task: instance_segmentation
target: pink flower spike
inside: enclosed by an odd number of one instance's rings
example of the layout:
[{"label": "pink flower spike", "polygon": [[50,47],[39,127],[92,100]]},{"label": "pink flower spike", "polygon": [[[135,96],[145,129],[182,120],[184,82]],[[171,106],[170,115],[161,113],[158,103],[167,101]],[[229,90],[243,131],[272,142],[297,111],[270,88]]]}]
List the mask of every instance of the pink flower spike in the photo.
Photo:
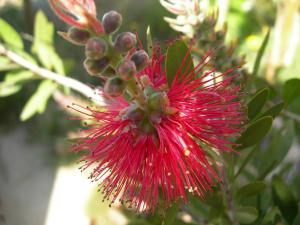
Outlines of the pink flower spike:
[{"label": "pink flower spike", "polygon": [[[104,195],[104,199],[109,199],[112,203],[118,201],[145,213],[154,213],[157,209],[168,207],[175,202],[179,201],[187,203],[189,194],[204,198],[207,192],[212,191],[212,186],[223,179],[218,174],[219,164],[209,156],[208,151],[213,151],[221,154],[225,152],[233,152],[236,145],[234,141],[241,132],[242,123],[245,119],[243,105],[240,99],[241,95],[240,87],[232,80],[240,74],[235,68],[222,73],[215,74],[215,70],[202,71],[213,53],[208,54],[191,73],[182,75],[183,71],[177,75],[169,89],[167,83],[166,74],[163,67],[165,58],[160,52],[156,46],[153,51],[152,57],[148,66],[137,75],[137,80],[142,81],[147,75],[149,81],[142,84],[146,107],[140,108],[140,105],[135,102],[128,103],[123,97],[108,100],[105,110],[95,110],[87,107],[83,112],[91,123],[82,133],[82,137],[74,147],[74,152],[82,151],[86,153],[83,159],[84,163],[82,169],[90,171],[90,179],[97,182]],[[160,196],[163,201],[159,200]]]}]

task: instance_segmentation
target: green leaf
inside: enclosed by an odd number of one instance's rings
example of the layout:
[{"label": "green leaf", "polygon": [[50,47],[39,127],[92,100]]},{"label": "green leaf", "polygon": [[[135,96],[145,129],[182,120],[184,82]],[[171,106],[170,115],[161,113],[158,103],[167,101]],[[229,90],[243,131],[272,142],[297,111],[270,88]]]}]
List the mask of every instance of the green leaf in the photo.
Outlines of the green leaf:
[{"label": "green leaf", "polygon": [[0,19],[0,40],[1,38],[4,42],[5,43],[11,47],[19,49],[23,49],[24,47],[23,41],[17,31],[9,24],[4,20],[2,19]]},{"label": "green leaf", "polygon": [[278,207],[275,206],[266,213],[261,223],[261,225],[264,225],[275,224],[275,218],[280,215],[280,211],[279,211]]},{"label": "green leaf", "polygon": [[41,82],[36,92],[33,94],[24,107],[20,117],[21,121],[25,121],[29,119],[37,113],[39,113],[40,114],[44,112],[48,101],[57,87],[57,84],[56,84],[49,80],[44,80],[46,81]]},{"label": "green leaf", "polygon": [[236,195],[236,199],[239,201],[245,198],[246,198],[258,195],[259,194],[266,188],[266,184],[263,182],[258,182],[260,181],[256,182],[250,183],[242,187],[237,191]]},{"label": "green leaf", "polygon": [[9,84],[14,84],[26,81],[31,79],[34,78],[34,74],[33,73],[29,71],[22,70],[20,71],[16,71],[8,73],[6,75],[4,79],[4,83],[8,85]]},{"label": "green leaf", "polygon": [[257,169],[259,173],[259,178],[262,179],[266,176],[275,168],[279,165],[288,153],[293,142],[294,136],[294,129],[293,122],[290,120],[286,120],[282,126],[283,127],[277,128],[272,130],[272,132],[270,136],[271,137],[271,141],[267,149],[261,153],[257,159],[260,159],[258,164]]},{"label": "green leaf", "polygon": [[240,144],[239,148],[242,149],[242,148],[246,148],[259,143],[266,135],[269,131],[272,125],[273,120],[271,116],[265,116],[267,117],[263,117],[257,120],[248,126],[241,136],[237,141],[238,144]]},{"label": "green leaf", "polygon": [[22,82],[30,79],[34,76],[33,73],[32,73],[28,71],[17,71],[13,72],[7,73],[5,77],[3,82],[0,83],[0,97],[6,97],[14,94],[20,91],[22,87],[20,84]]},{"label": "green leaf", "polygon": [[153,42],[151,33],[151,29],[150,26],[148,26],[147,31],[147,41],[148,53],[150,57],[152,55],[153,47]]},{"label": "green leaf", "polygon": [[267,32],[267,33],[263,41],[262,45],[261,45],[256,58],[255,61],[254,65],[253,72],[252,71],[253,76],[257,76],[257,72],[258,73],[261,62],[261,60],[263,56],[266,49],[266,47],[268,43],[270,35],[270,28]]},{"label": "green leaf", "polygon": [[179,40],[175,42],[168,48],[166,58],[166,69],[167,79],[169,87],[171,86],[174,79],[177,74],[179,78],[180,78],[194,72],[194,67],[192,58],[189,49],[186,44],[182,41],[179,41]]},{"label": "green leaf", "polygon": [[275,176],[272,180],[272,192],[273,198],[275,205],[277,205],[286,221],[290,224],[292,224],[297,214],[298,210],[298,205],[296,200],[289,188],[290,187],[286,184],[285,184],[281,177],[277,176]]},{"label": "green leaf", "polygon": [[248,117],[250,120],[254,118],[257,114],[258,115],[265,104],[268,98],[269,93],[269,89],[268,88],[264,88],[264,89],[257,91],[256,93],[249,102],[248,105]]},{"label": "green leaf", "polygon": [[299,211],[295,219],[294,220],[292,225],[299,225],[300,223],[300,213]]},{"label": "green leaf", "polygon": [[48,20],[44,13],[42,11],[38,11],[36,15],[34,29],[34,40],[32,48],[32,52],[36,54],[38,57],[43,66],[50,70],[54,69],[57,73],[61,74],[65,74],[65,72],[63,62],[56,52],[53,45],[54,29],[54,25],[50,22]]},{"label": "green leaf", "polygon": [[19,66],[13,63],[6,57],[0,56],[0,72],[2,71],[6,71],[15,69],[19,68]]},{"label": "green leaf", "polygon": [[176,218],[177,214],[177,213],[179,209],[178,203],[174,203],[171,207],[167,208],[166,210],[162,224],[163,225],[172,225]]},{"label": "green leaf", "polygon": [[131,219],[127,225],[152,225],[152,224],[147,222],[146,220],[142,219],[133,219],[132,221]]},{"label": "green leaf", "polygon": [[283,102],[279,103],[273,106],[261,115],[263,116],[261,117],[268,116],[272,116],[273,118],[273,119],[278,116],[285,106],[285,104],[286,103]]},{"label": "green leaf", "polygon": [[300,79],[298,79],[294,78],[296,79],[291,79],[286,82],[285,83],[283,89],[283,97],[284,99],[286,104],[289,104],[298,97],[300,96]]},{"label": "green leaf", "polygon": [[249,224],[254,222],[258,217],[258,210],[256,208],[252,207],[238,207],[236,211],[236,217],[239,222],[245,224]]},{"label": "green leaf", "polygon": [[22,87],[19,85],[6,85],[2,82],[1,84],[0,82],[0,97],[6,97],[14,94],[20,91]]}]

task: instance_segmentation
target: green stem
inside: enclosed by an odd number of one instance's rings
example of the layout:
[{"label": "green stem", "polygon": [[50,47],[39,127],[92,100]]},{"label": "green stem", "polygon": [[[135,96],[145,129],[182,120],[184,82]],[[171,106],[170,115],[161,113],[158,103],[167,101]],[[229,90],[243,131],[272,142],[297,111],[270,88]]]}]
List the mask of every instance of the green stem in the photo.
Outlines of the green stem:
[{"label": "green stem", "polygon": [[254,154],[256,150],[256,148],[254,148],[247,156],[242,163],[240,168],[239,168],[237,172],[234,176],[233,181],[234,182],[239,175],[243,170],[250,160]]}]

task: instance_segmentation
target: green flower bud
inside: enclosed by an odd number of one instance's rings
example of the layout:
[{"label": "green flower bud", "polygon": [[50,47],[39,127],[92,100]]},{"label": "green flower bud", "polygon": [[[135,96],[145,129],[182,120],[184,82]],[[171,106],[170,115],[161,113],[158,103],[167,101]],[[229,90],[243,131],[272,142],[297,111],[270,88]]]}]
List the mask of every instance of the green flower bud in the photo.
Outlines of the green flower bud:
[{"label": "green flower bud", "polygon": [[90,37],[90,33],[86,30],[80,29],[76,27],[70,27],[66,36],[67,39],[74,44],[81,45],[85,45]]},{"label": "green flower bud", "polygon": [[145,115],[144,111],[135,104],[133,104],[126,108],[125,112],[124,110],[123,119],[128,119],[132,121],[141,121],[144,117],[144,113]]},{"label": "green flower bud", "polygon": [[160,112],[164,112],[167,107],[169,104],[169,100],[165,92],[156,92],[152,94],[151,94],[148,100],[148,106],[150,110]]},{"label": "green flower bud", "polygon": [[133,77],[136,73],[136,67],[134,62],[130,60],[126,60],[126,59],[122,61],[118,64],[116,71],[117,73],[121,78],[121,79],[125,80],[129,80],[133,78]]},{"label": "green flower bud", "polygon": [[147,53],[143,50],[138,50],[140,51],[136,51],[132,56],[131,59],[135,64],[138,72],[139,71],[140,71],[144,69],[147,65],[149,61],[149,57]]},{"label": "green flower bud", "polygon": [[107,34],[115,33],[120,27],[122,23],[122,15],[115,11],[111,11],[107,13],[103,16],[102,22],[104,29]]},{"label": "green flower bud", "polygon": [[95,37],[90,39],[89,39],[87,43],[86,42],[85,51],[86,57],[90,59],[98,59],[102,58],[106,55],[108,48],[106,41],[100,38]]},{"label": "green flower bud", "polygon": [[122,95],[126,87],[126,82],[121,79],[118,77],[112,77],[107,80],[104,86],[104,92],[108,95],[112,97],[116,97]]},{"label": "green flower bud", "polygon": [[115,74],[116,74],[114,69],[112,67],[108,67],[105,71],[102,72],[100,76],[104,79],[106,80],[108,78],[115,76]]},{"label": "green flower bud", "polygon": [[137,42],[136,36],[132,33],[128,32],[125,32],[118,35],[115,41],[115,45],[114,46],[115,50],[121,53],[123,53],[127,52],[135,46]]},{"label": "green flower bud", "polygon": [[103,59],[96,60],[90,59],[86,59],[84,62],[84,66],[87,71],[90,75],[101,75],[102,72],[106,70],[109,65],[109,59],[107,58],[101,58]]}]

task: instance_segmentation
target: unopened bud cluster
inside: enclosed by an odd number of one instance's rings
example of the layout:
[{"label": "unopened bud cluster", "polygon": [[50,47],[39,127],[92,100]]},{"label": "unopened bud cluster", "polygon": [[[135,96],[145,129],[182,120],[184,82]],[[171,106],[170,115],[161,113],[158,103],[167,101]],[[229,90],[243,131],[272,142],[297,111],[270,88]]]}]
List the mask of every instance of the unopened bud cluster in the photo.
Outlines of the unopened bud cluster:
[{"label": "unopened bud cluster", "polygon": [[77,45],[81,45],[85,46],[85,57],[84,66],[86,70],[90,75],[100,77],[105,80],[104,91],[106,94],[112,97],[116,97],[123,94],[127,87],[128,83],[135,83],[136,74],[147,66],[149,58],[146,52],[142,50],[135,51],[135,47],[137,43],[136,35],[130,32],[117,33],[123,21],[121,14],[115,11],[111,11],[104,14],[101,22],[105,33],[103,34],[96,34],[92,31],[80,29],[76,27],[71,27],[67,33],[61,33],[64,38]]},{"label": "unopened bud cluster", "polygon": [[129,96],[129,106],[120,113],[121,118],[133,121],[142,131],[147,133],[151,132],[155,132],[154,123],[160,123],[161,117],[166,114],[174,113],[176,111],[171,107],[166,93],[161,89],[155,89],[150,79],[147,74],[143,75],[142,72],[147,66],[149,61],[149,57],[145,50],[136,50],[137,39],[136,35],[129,32],[117,33],[122,23],[122,16],[115,11],[111,11],[103,15],[101,23],[103,27],[104,33],[96,33],[91,30],[84,30],[72,26],[66,34],[62,34],[66,39],[75,44],[80,45],[85,47],[85,55],[84,66],[88,74],[102,78],[105,82],[103,90],[106,96],[115,97],[122,95],[126,92]]}]

